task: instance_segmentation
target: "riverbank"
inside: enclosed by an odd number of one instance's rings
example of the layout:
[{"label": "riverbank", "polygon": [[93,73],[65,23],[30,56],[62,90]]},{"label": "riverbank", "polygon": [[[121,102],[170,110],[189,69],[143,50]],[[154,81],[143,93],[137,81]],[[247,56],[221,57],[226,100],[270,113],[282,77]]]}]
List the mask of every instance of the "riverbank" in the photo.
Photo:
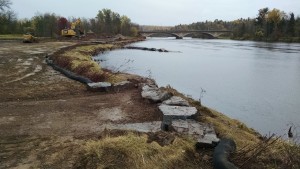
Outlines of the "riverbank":
[{"label": "riverbank", "polygon": [[[175,168],[181,166],[187,168],[212,168],[212,150],[195,149],[195,142],[188,137],[170,133],[157,133],[153,135],[140,133],[131,133],[120,131],[105,131],[105,124],[111,123],[116,124],[143,122],[161,120],[161,116],[158,112],[156,104],[150,103],[141,98],[139,88],[133,88],[123,91],[103,93],[87,91],[84,85],[68,79],[45,65],[44,58],[45,54],[49,54],[55,63],[68,63],[60,66],[90,78],[96,77],[95,81],[107,81],[114,83],[126,79],[138,84],[143,82],[145,78],[132,75],[116,73],[96,67],[95,61],[91,55],[111,50],[131,42],[129,41],[120,41],[109,44],[51,42],[43,44],[2,44],[1,55],[1,64],[10,63],[2,71],[1,77],[5,77],[6,83],[1,83],[2,90],[1,111],[0,115],[1,123],[0,135],[1,141],[1,167],[7,168],[18,167],[29,167],[40,168],[44,167],[59,168],[94,168],[98,167],[157,168]],[[181,94],[168,85],[164,90],[187,99],[189,103],[197,108],[200,113],[197,119],[201,122],[208,122],[214,125],[220,138],[226,137],[234,139],[239,149],[234,156],[233,162],[238,165],[248,164],[242,168],[265,168],[275,166],[280,162],[282,166],[288,164],[284,160],[290,156],[285,155],[286,149],[280,149],[279,145],[283,144],[289,150],[297,150],[290,145],[280,142],[273,144],[257,134],[254,130],[250,129],[240,122],[229,118],[216,111],[202,106],[196,101]],[[174,143],[161,147],[157,142],[163,138],[175,138]],[[95,74],[91,77],[90,68]],[[57,57],[64,61],[57,62]],[[9,46],[15,46],[15,50]],[[36,73],[31,74],[30,70]],[[22,69],[27,66],[26,70]]]},{"label": "riverbank", "polygon": [[244,41],[242,40],[250,41],[263,42],[278,43],[282,42],[283,43],[300,43],[300,37],[284,37],[277,39],[267,38],[257,39],[253,38],[241,37],[224,37],[219,39],[227,39],[236,40],[240,40]]}]

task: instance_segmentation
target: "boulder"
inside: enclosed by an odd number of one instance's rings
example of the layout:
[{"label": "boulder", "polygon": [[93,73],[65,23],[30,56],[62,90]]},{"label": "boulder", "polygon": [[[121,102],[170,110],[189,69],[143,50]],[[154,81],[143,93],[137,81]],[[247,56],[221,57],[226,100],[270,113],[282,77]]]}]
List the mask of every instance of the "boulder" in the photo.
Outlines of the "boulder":
[{"label": "boulder", "polygon": [[177,106],[189,106],[189,103],[187,101],[180,97],[176,96],[173,96],[169,99],[164,101],[163,104]]},{"label": "boulder", "polygon": [[162,48],[157,50],[160,52],[168,52],[166,49]]}]

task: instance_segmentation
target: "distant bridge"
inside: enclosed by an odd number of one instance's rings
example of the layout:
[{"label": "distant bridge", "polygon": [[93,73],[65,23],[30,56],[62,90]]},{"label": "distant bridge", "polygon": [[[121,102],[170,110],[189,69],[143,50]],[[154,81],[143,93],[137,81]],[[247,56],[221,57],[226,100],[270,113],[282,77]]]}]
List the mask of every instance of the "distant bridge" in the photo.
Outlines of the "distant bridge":
[{"label": "distant bridge", "polygon": [[227,30],[186,30],[188,31],[180,30],[167,30],[165,31],[139,31],[139,35],[140,34],[143,36],[147,37],[160,34],[165,34],[170,35],[174,37],[176,37],[176,39],[181,39],[186,36],[196,33],[199,33],[208,36],[210,38],[216,38],[222,34],[226,33],[230,33],[233,31]]}]

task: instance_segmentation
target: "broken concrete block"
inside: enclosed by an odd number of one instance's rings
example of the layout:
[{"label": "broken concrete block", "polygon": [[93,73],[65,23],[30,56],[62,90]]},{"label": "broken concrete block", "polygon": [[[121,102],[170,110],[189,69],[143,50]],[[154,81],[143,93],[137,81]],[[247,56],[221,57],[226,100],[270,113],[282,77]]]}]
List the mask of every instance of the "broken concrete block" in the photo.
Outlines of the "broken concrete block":
[{"label": "broken concrete block", "polygon": [[167,92],[164,92],[158,89],[156,86],[152,85],[145,85],[142,89],[142,94],[141,92],[142,97],[150,100],[154,102],[161,102],[170,98],[171,96],[171,94]]},{"label": "broken concrete block", "polygon": [[194,107],[173,106],[172,106],[163,104],[159,106],[160,111],[164,114],[163,115],[162,130],[169,131],[173,120],[178,119],[186,120],[186,119],[190,118],[195,114],[197,113],[197,109]]},{"label": "broken concrete block", "polygon": [[201,136],[198,138],[196,146],[198,147],[205,148],[212,148],[216,146],[220,140],[217,136],[213,127],[208,125],[208,126],[205,127],[203,131],[203,135],[199,135]]},{"label": "broken concrete block", "polygon": [[189,103],[187,101],[180,97],[176,96],[173,96],[169,99],[164,101],[163,104],[177,106],[189,106]]},{"label": "broken concrete block", "polygon": [[183,133],[188,133],[189,131],[189,125],[187,121],[188,120],[174,120],[171,122],[172,130],[173,128],[176,132]]},{"label": "broken concrete block", "polygon": [[179,119],[181,120],[172,120],[171,125],[172,129],[176,131],[177,132],[189,135],[197,139],[197,144],[195,145],[199,148],[212,148],[216,146],[219,141],[219,137],[218,139],[214,130],[213,126],[212,126],[208,124],[198,122],[192,119],[183,120]]},{"label": "broken concrete block", "polygon": [[105,82],[97,82],[95,83],[87,83],[88,89],[94,91],[109,91],[110,86],[111,88],[111,83]]}]

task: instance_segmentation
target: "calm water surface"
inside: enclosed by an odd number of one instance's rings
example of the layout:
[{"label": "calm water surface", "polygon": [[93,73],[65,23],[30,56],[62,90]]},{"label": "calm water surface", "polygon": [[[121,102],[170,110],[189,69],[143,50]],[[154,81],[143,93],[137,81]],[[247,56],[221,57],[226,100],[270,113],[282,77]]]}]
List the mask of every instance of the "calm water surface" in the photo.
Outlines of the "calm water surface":
[{"label": "calm water surface", "polygon": [[175,52],[164,53],[136,50],[117,50],[97,56],[102,60],[101,66],[118,71],[124,71],[154,78],[160,86],[165,86],[169,84],[181,92],[191,96],[198,100],[200,95],[201,88],[205,89],[206,93],[202,99],[202,103],[207,106],[215,109],[227,115],[232,118],[238,119],[263,134],[276,133],[280,135],[286,134],[289,126],[293,125],[299,128],[300,124],[300,44],[274,43],[255,42],[247,41],[217,40],[186,39],[180,40],[176,40],[172,38],[151,38],[146,41],[133,44],[131,46],[162,48]]}]

